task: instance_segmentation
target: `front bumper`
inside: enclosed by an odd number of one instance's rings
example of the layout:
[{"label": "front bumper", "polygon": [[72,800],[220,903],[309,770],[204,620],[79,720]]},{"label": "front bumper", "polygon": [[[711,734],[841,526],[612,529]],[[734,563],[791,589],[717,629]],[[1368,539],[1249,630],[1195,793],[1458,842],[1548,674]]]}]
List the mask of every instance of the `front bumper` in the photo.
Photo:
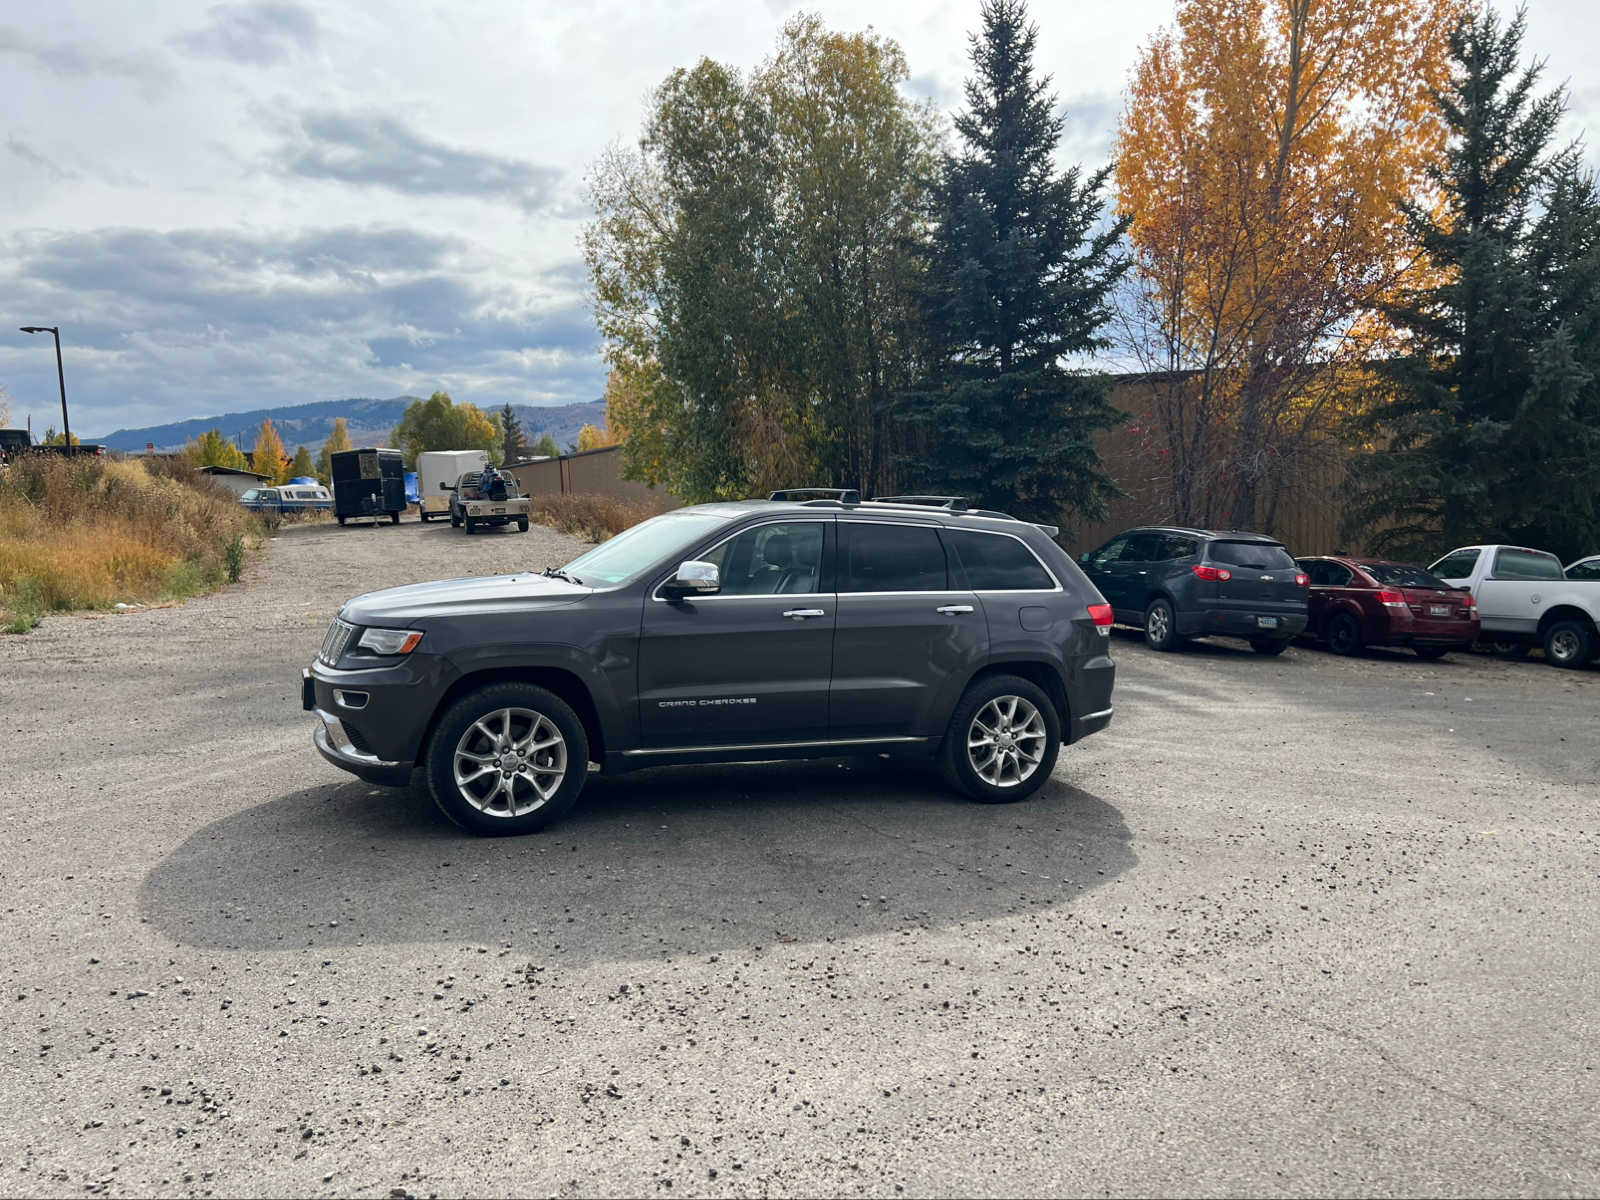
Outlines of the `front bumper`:
[{"label": "front bumper", "polygon": [[404,785],[417,760],[434,707],[433,699],[444,694],[450,680],[443,660],[418,653],[397,664],[365,670],[333,670],[319,663],[302,670],[302,709],[319,718],[314,738],[317,749],[330,763],[371,782]]},{"label": "front bumper", "polygon": [[368,782],[390,786],[403,786],[408,785],[413,768],[410,763],[390,762],[356,750],[338,718],[317,708],[316,714],[319,719],[313,738],[317,751],[330,763]]}]

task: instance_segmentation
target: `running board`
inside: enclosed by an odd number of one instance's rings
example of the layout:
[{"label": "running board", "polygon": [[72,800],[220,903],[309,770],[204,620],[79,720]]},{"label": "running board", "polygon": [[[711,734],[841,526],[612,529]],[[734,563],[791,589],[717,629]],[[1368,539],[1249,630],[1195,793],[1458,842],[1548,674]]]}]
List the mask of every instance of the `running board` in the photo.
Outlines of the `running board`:
[{"label": "running board", "polygon": [[930,742],[932,738],[899,736],[895,737],[844,739],[728,745],[686,746],[634,749],[623,752],[624,757],[718,753],[762,752],[903,744]]}]

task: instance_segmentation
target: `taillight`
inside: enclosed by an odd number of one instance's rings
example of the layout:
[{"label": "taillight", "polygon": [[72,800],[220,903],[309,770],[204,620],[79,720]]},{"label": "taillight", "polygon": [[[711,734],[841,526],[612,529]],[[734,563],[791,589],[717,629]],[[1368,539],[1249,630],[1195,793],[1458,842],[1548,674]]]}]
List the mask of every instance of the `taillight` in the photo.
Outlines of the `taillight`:
[{"label": "taillight", "polygon": [[1196,564],[1191,568],[1194,575],[1203,581],[1231,581],[1231,573],[1228,569]]},{"label": "taillight", "polygon": [[1305,587],[1309,585],[1309,576],[1303,573],[1300,573],[1295,576],[1295,582],[1298,586]]},{"label": "taillight", "polygon": [[1402,592],[1384,589],[1378,592],[1377,597],[1380,603],[1385,606],[1403,608],[1407,607],[1407,602]]},{"label": "taillight", "polygon": [[1469,591],[1463,595],[1461,602],[1461,606],[1468,609],[1476,607],[1474,596]]},{"label": "taillight", "polygon": [[1114,620],[1112,605],[1107,604],[1089,605],[1087,610],[1099,633],[1103,636],[1108,637]]}]

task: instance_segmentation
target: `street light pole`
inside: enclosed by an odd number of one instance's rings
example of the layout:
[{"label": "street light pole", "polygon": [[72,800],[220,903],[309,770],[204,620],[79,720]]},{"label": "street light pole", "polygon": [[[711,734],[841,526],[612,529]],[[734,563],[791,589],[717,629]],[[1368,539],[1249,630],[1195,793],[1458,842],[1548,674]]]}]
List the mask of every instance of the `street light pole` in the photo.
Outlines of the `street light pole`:
[{"label": "street light pole", "polygon": [[53,335],[58,368],[58,376],[63,418],[63,441],[70,455],[72,445],[64,381],[64,373],[58,327],[46,327],[31,326],[20,327],[20,331],[31,334],[36,333],[49,332]]}]

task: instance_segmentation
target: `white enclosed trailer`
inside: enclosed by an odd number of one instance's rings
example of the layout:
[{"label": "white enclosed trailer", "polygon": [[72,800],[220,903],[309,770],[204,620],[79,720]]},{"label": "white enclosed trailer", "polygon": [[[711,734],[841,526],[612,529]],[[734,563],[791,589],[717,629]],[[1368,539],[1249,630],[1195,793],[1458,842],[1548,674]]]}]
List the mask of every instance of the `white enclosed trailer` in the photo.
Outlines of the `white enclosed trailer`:
[{"label": "white enclosed trailer", "polygon": [[444,517],[449,515],[453,486],[462,473],[481,472],[488,467],[488,453],[482,450],[425,451],[419,455],[417,464],[420,519],[425,522],[436,516]]}]

